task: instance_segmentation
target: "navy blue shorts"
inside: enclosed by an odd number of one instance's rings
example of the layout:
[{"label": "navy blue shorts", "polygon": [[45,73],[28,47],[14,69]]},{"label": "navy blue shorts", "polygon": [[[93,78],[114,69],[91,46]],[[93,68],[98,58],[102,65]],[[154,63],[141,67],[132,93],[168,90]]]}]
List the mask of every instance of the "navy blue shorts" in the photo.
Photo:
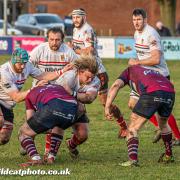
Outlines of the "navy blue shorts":
[{"label": "navy blue shorts", "polygon": [[148,119],[156,112],[162,117],[169,117],[172,111],[175,99],[175,94],[173,93],[162,91],[157,91],[147,94],[141,95],[138,101],[133,110],[133,112],[139,115],[140,116],[144,117]]},{"label": "navy blue shorts", "polygon": [[63,101],[59,99],[53,99],[46,104],[39,110],[35,113],[33,117],[30,118],[27,122],[31,129],[37,133],[38,134],[46,131],[53,128],[53,127],[57,126],[63,129],[67,129],[69,127],[73,125],[76,119],[77,111],[77,104]]},{"label": "navy blue shorts", "polygon": [[76,123],[89,123],[89,119],[86,113],[84,114],[78,118],[75,122]]},{"label": "navy blue shorts", "polygon": [[14,114],[12,109],[8,109],[2,105],[0,103],[0,107],[2,111],[4,119],[5,120],[9,122],[13,123],[14,119]]}]

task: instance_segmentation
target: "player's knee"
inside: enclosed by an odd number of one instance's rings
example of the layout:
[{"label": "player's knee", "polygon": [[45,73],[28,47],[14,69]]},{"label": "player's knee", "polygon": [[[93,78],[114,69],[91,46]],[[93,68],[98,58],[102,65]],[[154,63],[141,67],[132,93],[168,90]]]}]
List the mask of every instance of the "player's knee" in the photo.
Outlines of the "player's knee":
[{"label": "player's knee", "polygon": [[129,139],[133,137],[137,137],[138,135],[138,129],[137,129],[134,127],[129,127],[128,130],[127,139]]},{"label": "player's knee", "polygon": [[129,110],[130,108],[132,110],[134,107],[134,102],[133,104],[130,100],[128,103]]},{"label": "player's knee", "polygon": [[82,129],[78,131],[77,134],[78,140],[81,142],[85,142],[88,138],[88,130],[87,129],[83,129],[82,131]]},{"label": "player's knee", "polygon": [[0,145],[3,145],[8,143],[10,139],[10,134],[0,133]]}]

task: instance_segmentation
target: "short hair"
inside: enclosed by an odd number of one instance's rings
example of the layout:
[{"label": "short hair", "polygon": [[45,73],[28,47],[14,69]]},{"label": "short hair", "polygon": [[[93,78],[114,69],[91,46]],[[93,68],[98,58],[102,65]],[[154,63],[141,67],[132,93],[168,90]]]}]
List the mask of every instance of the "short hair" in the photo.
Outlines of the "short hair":
[{"label": "short hair", "polygon": [[61,28],[59,27],[53,27],[49,29],[48,28],[47,34],[47,38],[49,38],[49,34],[50,32],[55,33],[60,33],[61,34],[62,42],[64,40],[64,36],[65,36]]},{"label": "short hair", "polygon": [[136,8],[138,9],[134,9],[132,15],[137,16],[142,15],[143,18],[147,18],[147,14],[145,10],[141,8]]},{"label": "short hair", "polygon": [[92,74],[96,75],[94,74],[97,74],[98,69],[98,65],[95,57],[91,55],[81,55],[78,59],[73,62],[75,66],[78,70],[89,70]]}]

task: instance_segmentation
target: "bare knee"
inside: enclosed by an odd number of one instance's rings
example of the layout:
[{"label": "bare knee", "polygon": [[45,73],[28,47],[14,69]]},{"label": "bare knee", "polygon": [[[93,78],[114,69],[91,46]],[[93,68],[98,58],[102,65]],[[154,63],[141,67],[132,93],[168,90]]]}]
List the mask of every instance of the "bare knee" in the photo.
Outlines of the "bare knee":
[{"label": "bare knee", "polygon": [[75,134],[76,134],[79,141],[83,142],[87,140],[88,138],[88,130],[87,126],[83,125],[81,126],[80,124],[80,126],[76,128]]},{"label": "bare knee", "polygon": [[0,145],[3,145],[8,143],[10,139],[12,132],[12,130],[8,130],[2,129],[0,133]]}]

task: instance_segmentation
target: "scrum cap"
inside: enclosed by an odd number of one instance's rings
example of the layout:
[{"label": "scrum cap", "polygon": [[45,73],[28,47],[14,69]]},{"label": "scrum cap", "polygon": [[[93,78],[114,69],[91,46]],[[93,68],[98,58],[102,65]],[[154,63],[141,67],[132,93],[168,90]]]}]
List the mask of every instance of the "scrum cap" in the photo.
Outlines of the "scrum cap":
[{"label": "scrum cap", "polygon": [[73,16],[74,15],[81,16],[85,16],[86,14],[85,10],[81,8],[77,9],[74,9],[71,14]]},{"label": "scrum cap", "polygon": [[29,59],[29,55],[28,55],[27,51],[21,48],[18,48],[14,50],[12,54],[11,60],[12,64],[15,64],[19,62],[22,63],[27,63]]}]

